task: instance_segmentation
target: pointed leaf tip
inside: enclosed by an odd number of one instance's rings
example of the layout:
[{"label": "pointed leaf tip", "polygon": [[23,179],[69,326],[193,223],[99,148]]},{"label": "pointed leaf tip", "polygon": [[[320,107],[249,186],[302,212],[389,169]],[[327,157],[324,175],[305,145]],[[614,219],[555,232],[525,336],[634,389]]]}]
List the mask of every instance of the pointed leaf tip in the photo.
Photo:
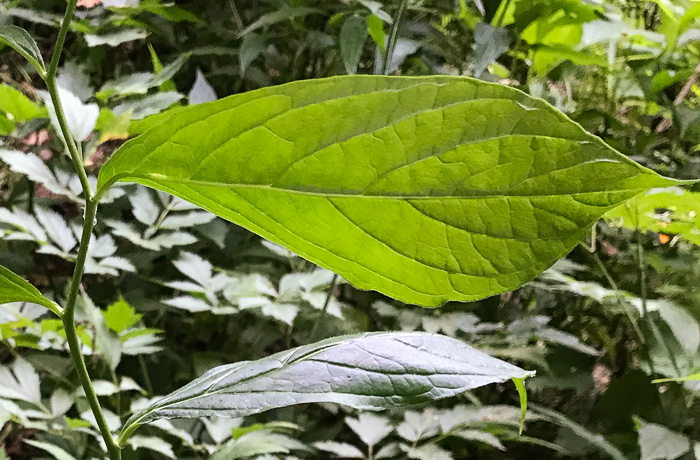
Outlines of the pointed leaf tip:
[{"label": "pointed leaf tip", "polygon": [[0,43],[4,43],[18,52],[34,67],[43,79],[46,75],[46,70],[43,58],[37,44],[31,35],[25,29],[12,25],[0,26]]}]

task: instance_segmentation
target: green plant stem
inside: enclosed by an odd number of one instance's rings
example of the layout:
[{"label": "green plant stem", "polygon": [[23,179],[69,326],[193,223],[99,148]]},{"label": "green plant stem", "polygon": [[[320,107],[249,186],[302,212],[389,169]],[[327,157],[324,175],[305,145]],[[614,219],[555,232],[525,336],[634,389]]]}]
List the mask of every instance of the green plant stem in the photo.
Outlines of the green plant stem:
[{"label": "green plant stem", "polygon": [[86,202],[91,198],[92,194],[84,167],[84,161],[71,134],[60,99],[56,82],[56,78],[59,60],[68,31],[76,6],[77,0],[68,0],[66,9],[48,71],[45,80],[50,95],[65,144],[70,154],[71,158],[80,180]]},{"label": "green plant stem", "polygon": [[56,84],[55,78],[48,77],[46,82],[55,111],[58,122],[65,141],[65,145],[69,152],[70,156],[79,178],[83,190],[83,194],[86,202],[91,199],[92,194],[85,169],[82,156],[79,152],[76,144],[70,132],[64,111],[59,97],[58,88]]},{"label": "green plant stem", "polygon": [[316,320],[314,324],[310,333],[310,340],[313,341],[315,340],[316,334],[321,323],[325,318],[332,296],[338,281],[338,275],[334,274],[329,288],[328,293],[321,312],[319,316]]},{"label": "green plant stem", "polygon": [[76,6],[77,0],[68,0],[66,10],[49,68],[45,79],[65,143],[79,177],[85,201],[84,222],[79,249],[62,320],[72,360],[74,361],[78,375],[101,434],[104,439],[111,460],[121,460],[121,450],[114,440],[94,389],[81,350],[81,346],[75,321],[75,308],[87,256],[87,252],[95,222],[98,201],[94,199],[87,177],[82,156],[79,151],[69,128],[60,99],[56,82],[57,68],[68,31]]},{"label": "green plant stem", "polygon": [[398,36],[401,20],[407,6],[408,0],[401,0],[394,22],[392,26],[384,58],[383,67],[383,73],[387,76],[389,73],[389,67],[394,51]]},{"label": "green plant stem", "polygon": [[641,343],[641,344],[645,344],[645,340],[643,334],[630,310],[630,305],[626,303],[619,292],[617,284],[608,271],[599,256],[595,253],[593,253],[594,259],[613,290],[617,301],[627,316],[633,328]]},{"label": "green plant stem", "polygon": [[101,434],[105,441],[111,460],[121,460],[121,450],[117,445],[111,433],[93,386],[82,354],[75,321],[75,307],[80,286],[89,243],[94,225],[97,207],[97,203],[91,199],[86,202],[85,220],[78,254],[63,317],[63,324],[70,350],[71,357],[75,364],[78,375]]}]

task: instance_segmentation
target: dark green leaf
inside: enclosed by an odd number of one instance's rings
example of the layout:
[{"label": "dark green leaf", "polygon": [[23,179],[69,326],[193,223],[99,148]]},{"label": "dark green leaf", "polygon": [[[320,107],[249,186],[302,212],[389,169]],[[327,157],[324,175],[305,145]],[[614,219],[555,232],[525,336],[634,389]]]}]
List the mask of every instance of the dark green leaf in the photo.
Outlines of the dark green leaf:
[{"label": "dark green leaf", "polygon": [[265,40],[262,35],[255,33],[250,33],[243,38],[240,49],[239,59],[240,63],[241,75],[244,75],[247,68],[264,50],[265,44]]},{"label": "dark green leaf", "polygon": [[239,35],[242,36],[259,29],[284,21],[300,17],[319,12],[319,10],[315,8],[303,7],[288,7],[286,6],[277,10],[259,17],[256,21],[244,29]]},{"label": "dark green leaf", "polygon": [[240,224],[326,268],[336,272],[361,289],[374,289],[407,302],[435,307],[449,300],[473,300],[514,289],[535,277],[577,244],[600,215],[646,189],[679,183],[662,177],[631,161],[586,132],[549,105],[514,89],[466,78],[352,76],[299,82],[250,92],[172,113],[142,136],[123,145],[104,166],[99,176],[98,195],[116,181],[136,182],[177,195],[227,219]]},{"label": "dark green leaf", "polygon": [[365,18],[361,16],[354,15],[347,19],[342,26],[340,34],[340,49],[343,63],[348,74],[356,74],[358,63],[362,53],[365,42],[369,34],[367,22]]},{"label": "dark green leaf", "polygon": [[46,73],[45,65],[39,49],[35,41],[27,31],[17,26],[10,25],[6,26],[0,26],[0,43],[4,43],[18,52],[36,69],[40,76],[44,77]]},{"label": "dark green leaf", "polygon": [[45,297],[33,286],[25,280],[4,267],[0,266],[0,304],[15,302],[29,302],[41,305],[52,311],[59,316],[61,316],[61,310],[59,306]]},{"label": "dark green leaf", "polygon": [[241,417],[295,404],[317,402],[331,402],[367,410],[375,410],[422,403],[459,394],[470,389],[516,377],[523,378],[533,374],[482,353],[457,340],[448,337],[424,333],[372,333],[334,338],[279,353],[253,362],[245,362],[217,367],[130,418],[123,428],[120,440],[124,440],[139,426],[161,418],[202,417],[206,416]]}]

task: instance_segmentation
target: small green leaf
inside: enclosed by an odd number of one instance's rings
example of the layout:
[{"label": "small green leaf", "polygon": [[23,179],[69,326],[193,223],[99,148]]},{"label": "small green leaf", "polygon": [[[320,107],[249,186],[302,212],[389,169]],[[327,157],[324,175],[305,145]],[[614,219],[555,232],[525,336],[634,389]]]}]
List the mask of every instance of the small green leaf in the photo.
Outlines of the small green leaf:
[{"label": "small green leaf", "polygon": [[696,381],[700,381],[700,373],[695,373],[690,375],[678,378],[668,378],[658,379],[652,380],[652,383],[657,384],[662,383],[675,382]]},{"label": "small green leaf", "polygon": [[386,41],[386,33],[384,29],[384,21],[378,16],[373,14],[368,17],[367,22],[368,28],[368,32],[374,41],[380,49],[382,53],[385,53]]},{"label": "small green leaf", "polygon": [[524,378],[512,378],[518,392],[519,396],[521,411],[520,423],[519,428],[519,434],[522,434],[527,413],[527,394],[524,383]]},{"label": "small green leaf", "polygon": [[4,267],[0,266],[0,304],[15,302],[31,302],[45,307],[60,317],[62,314],[62,310],[57,304],[43,296],[37,289],[25,280]]},{"label": "small green leaf", "polygon": [[348,74],[355,74],[357,71],[358,63],[362,53],[365,42],[368,36],[368,26],[367,21],[363,16],[354,15],[347,19],[342,26],[340,33],[340,49],[343,63]]},{"label": "small green leaf", "polygon": [[513,378],[524,378],[533,374],[482,353],[455,339],[426,333],[372,333],[334,338],[279,353],[253,362],[245,362],[217,367],[131,417],[122,429],[119,442],[122,446],[126,440],[139,426],[158,419],[215,416],[235,418],[259,413],[270,409],[311,402],[331,402],[365,410],[375,410],[422,403],[459,394],[467,390]]},{"label": "small green leaf", "polygon": [[250,33],[245,35],[241,43],[239,55],[240,72],[242,76],[246,74],[246,70],[255,59],[263,53],[266,44],[265,39],[261,34],[254,33]]},{"label": "small green leaf", "polygon": [[549,105],[512,88],[463,77],[390,77],[357,75],[304,81],[249,92],[163,115],[145,134],[124,144],[100,170],[98,197],[115,181],[135,182],[169,192],[249,229],[342,276],[360,289],[374,289],[408,303],[435,307],[448,301],[471,301],[511,290],[534,278],[577,245],[600,215],[647,189],[683,183],[664,178],[621,155]]},{"label": "small green leaf", "polygon": [[118,333],[125,331],[140,321],[142,317],[142,314],[137,314],[133,308],[123,299],[121,299],[109,306],[107,310],[102,312],[106,325],[112,330]]},{"label": "small green leaf", "polygon": [[9,46],[21,54],[37,71],[43,79],[46,75],[46,68],[40,51],[35,41],[27,31],[17,26],[9,25],[7,26],[0,26],[0,42]]}]

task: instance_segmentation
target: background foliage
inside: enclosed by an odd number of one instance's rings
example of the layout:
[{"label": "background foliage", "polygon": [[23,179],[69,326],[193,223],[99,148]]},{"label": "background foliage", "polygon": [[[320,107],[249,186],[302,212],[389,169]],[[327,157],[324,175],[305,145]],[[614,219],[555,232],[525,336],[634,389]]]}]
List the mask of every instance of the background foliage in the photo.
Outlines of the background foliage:
[{"label": "background foliage", "polygon": [[[587,458],[700,459],[698,381],[651,383],[653,378],[674,378],[700,372],[699,228],[700,200],[695,191],[672,189],[654,190],[613,211],[596,226],[589,239],[535,281],[514,292],[473,303],[451,303],[433,311],[403,305],[372,292],[357,291],[332,274],[180,200],[136,185],[113,187],[101,208],[97,235],[91,246],[79,307],[81,338],[88,361],[99,394],[115,427],[158,395],[166,394],[215,365],[256,358],[332,335],[377,330],[422,330],[456,336],[496,356],[539,372],[529,383],[531,407],[524,436],[517,436],[519,411],[513,386],[495,386],[406,412],[358,413],[331,404],[292,407],[241,420],[160,421],[132,436],[124,458],[416,458]],[[353,1],[242,1],[82,0],[58,78],[70,125],[93,177],[117,145],[148,127],[150,115],[257,88],[296,80],[355,73],[468,75],[517,87],[542,98],[631,158],[671,178],[700,178],[700,20],[700,3],[687,0],[585,2],[581,0],[409,1],[404,11],[399,2]],[[81,207],[79,185],[54,124],[52,109],[33,69],[7,48],[0,51],[0,162],[0,263],[27,278],[50,298],[63,299],[75,254]],[[32,303],[0,306],[0,422],[1,458],[102,458],[97,432],[69,360],[61,323]],[[0,24],[18,24],[30,30],[47,57],[52,48],[64,3],[57,0],[10,0],[0,5]]]}]

